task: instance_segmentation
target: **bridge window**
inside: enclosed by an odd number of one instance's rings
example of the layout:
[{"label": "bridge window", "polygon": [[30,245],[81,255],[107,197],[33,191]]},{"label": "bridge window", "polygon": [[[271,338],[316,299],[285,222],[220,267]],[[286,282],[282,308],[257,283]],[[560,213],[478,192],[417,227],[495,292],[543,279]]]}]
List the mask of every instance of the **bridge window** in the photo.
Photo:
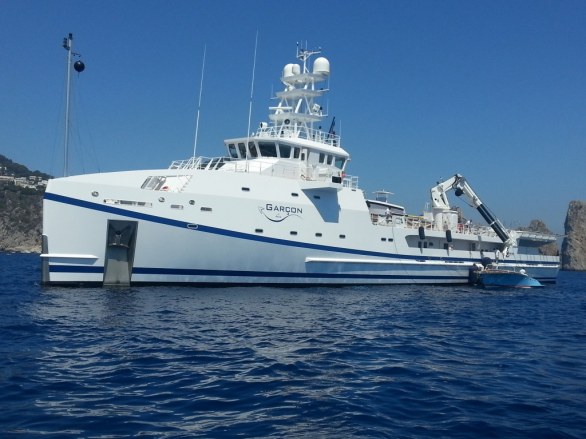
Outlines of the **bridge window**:
[{"label": "bridge window", "polygon": [[263,142],[259,142],[259,147],[261,156],[264,157],[277,157],[277,153],[276,146],[274,143]]},{"label": "bridge window", "polygon": [[281,144],[279,145],[280,153],[280,157],[283,158],[290,158],[291,152],[291,146],[289,145],[285,145]]},{"label": "bridge window", "polygon": [[319,153],[319,163],[324,163],[325,159],[325,154],[323,153]]},{"label": "bridge window", "polygon": [[298,159],[300,155],[300,149],[297,147],[293,147],[293,158]]},{"label": "bridge window", "polygon": [[238,146],[241,158],[245,158],[247,157],[245,145],[244,143],[239,143]]},{"label": "bridge window", "polygon": [[255,142],[249,142],[249,146],[250,156],[254,158],[258,157],[258,152],[255,144],[253,143]]},{"label": "bridge window", "polygon": [[335,166],[340,169],[343,169],[345,162],[345,158],[341,157],[335,157]]},{"label": "bridge window", "polygon": [[327,158],[327,164],[330,165],[332,164],[333,157],[332,155],[328,155]]},{"label": "bridge window", "polygon": [[229,153],[231,158],[238,158],[238,154],[236,148],[234,144],[229,144],[228,149],[229,149]]}]

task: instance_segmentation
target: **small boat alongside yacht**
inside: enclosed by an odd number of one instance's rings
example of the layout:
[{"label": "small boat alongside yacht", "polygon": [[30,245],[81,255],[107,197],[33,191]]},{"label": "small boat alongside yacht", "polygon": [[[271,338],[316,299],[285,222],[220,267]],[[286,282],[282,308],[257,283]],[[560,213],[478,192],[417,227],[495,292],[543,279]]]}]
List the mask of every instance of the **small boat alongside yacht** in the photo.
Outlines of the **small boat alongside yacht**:
[{"label": "small boat alongside yacht", "polygon": [[484,287],[526,288],[544,287],[541,283],[535,279],[528,276],[525,272],[520,271],[493,269],[488,269],[481,273],[479,283]]},{"label": "small boat alongside yacht", "polygon": [[499,268],[498,263],[490,263],[485,266],[481,266],[477,265],[472,269],[470,279],[470,284],[481,286],[485,288],[537,288],[545,286],[537,280],[529,276],[524,268],[515,268],[505,269]]},{"label": "small boat alongside yacht", "polygon": [[[276,94],[277,104],[269,108],[269,122],[261,122],[254,134],[224,140],[226,155],[217,158],[195,157],[172,162],[168,168],[70,176],[49,181],[44,198],[43,223],[42,282],[47,285],[68,284],[123,285],[160,284],[237,285],[468,284],[471,270],[490,254],[504,271],[520,266],[531,277],[543,282],[556,282],[560,257],[541,254],[540,247],[557,240],[556,235],[507,229],[490,211],[460,173],[431,187],[430,210],[421,214],[408,214],[403,206],[388,202],[389,191],[378,191],[374,199],[366,198],[357,178],[348,174],[349,155],[334,127],[333,118],[328,131],[322,131],[320,126],[328,116],[319,102],[329,90],[321,85],[330,77],[330,61],[316,51],[297,48],[297,62],[285,65],[280,80],[284,88]],[[467,223],[447,199],[450,192],[465,197],[487,222],[486,226]]]}]

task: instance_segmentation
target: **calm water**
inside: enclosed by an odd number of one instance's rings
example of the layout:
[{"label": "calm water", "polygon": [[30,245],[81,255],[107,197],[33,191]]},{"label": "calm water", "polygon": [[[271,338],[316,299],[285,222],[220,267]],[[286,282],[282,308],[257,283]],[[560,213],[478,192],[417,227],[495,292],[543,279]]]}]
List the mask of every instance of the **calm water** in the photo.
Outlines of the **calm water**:
[{"label": "calm water", "polygon": [[346,437],[437,438],[475,437],[586,438],[586,273],[561,273],[558,284],[539,290],[488,291],[467,287],[437,287],[415,286],[288,289],[260,288],[199,289],[184,287],[154,287],[119,290],[98,289],[40,288],[38,255],[0,255],[0,437],[48,437],[249,437],[342,438]]}]

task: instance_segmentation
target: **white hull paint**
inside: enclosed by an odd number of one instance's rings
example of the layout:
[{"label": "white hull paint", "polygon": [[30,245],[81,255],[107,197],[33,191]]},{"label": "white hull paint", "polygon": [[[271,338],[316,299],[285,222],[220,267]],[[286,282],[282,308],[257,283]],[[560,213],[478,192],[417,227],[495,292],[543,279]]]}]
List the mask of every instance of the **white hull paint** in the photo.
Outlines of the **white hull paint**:
[{"label": "white hull paint", "polygon": [[[341,148],[336,134],[314,130],[311,124],[323,116],[312,100],[323,92],[313,89],[313,82],[324,79],[329,73],[329,65],[319,58],[319,70],[309,74],[304,65],[309,53],[302,51],[303,71],[287,66],[282,81],[288,86],[280,95],[281,105],[272,108],[272,127],[263,124],[255,136],[225,141],[230,157],[219,159],[193,158],[165,169],[82,175],[51,180],[45,193],[43,225],[43,283],[48,284],[255,284],[290,285],[411,284],[468,284],[470,269],[488,255],[497,257],[503,241],[489,228],[471,228],[462,224],[449,224],[404,214],[400,206],[392,205],[394,216],[381,214],[386,203],[378,202],[367,203],[355,180],[343,174],[349,155]],[[524,268],[530,276],[544,282],[555,282],[560,258],[540,255],[536,248],[556,237],[518,234],[515,247],[498,261],[501,267]],[[304,112],[298,112],[299,106],[286,106],[287,99],[309,100]],[[297,85],[308,84],[312,87],[302,88]]]},{"label": "white hull paint", "polygon": [[[337,191],[311,191],[310,197],[301,189],[297,181],[245,174],[200,171],[192,184],[200,188],[216,187],[212,194],[187,190],[181,193],[148,192],[136,187],[149,175],[158,173],[170,174],[169,170],[135,172],[127,188],[101,183],[110,179],[120,180],[120,176],[109,174],[67,178],[51,181],[46,192],[44,226],[49,250],[42,257],[49,262],[50,283],[103,283],[108,220],[137,221],[136,247],[132,270],[132,283],[273,284],[391,284],[417,283],[450,284],[467,283],[470,267],[482,257],[480,251],[425,249],[407,245],[408,237],[419,242],[418,229],[372,224],[369,212],[361,192],[347,187]],[[516,255],[511,260],[502,262],[524,267],[531,276],[547,282],[555,279],[557,272],[556,258],[537,255]],[[267,204],[288,206],[298,213],[287,216],[286,211],[279,222],[263,214]],[[454,242],[478,242],[479,236],[454,233]],[[127,206],[103,202],[114,199],[140,202],[150,207]],[[428,238],[436,235],[438,240],[445,239],[442,232],[428,231]],[[500,242],[496,237],[484,236],[487,245]],[[319,199],[312,198],[314,192],[319,192]],[[250,189],[243,194],[242,185]]]}]

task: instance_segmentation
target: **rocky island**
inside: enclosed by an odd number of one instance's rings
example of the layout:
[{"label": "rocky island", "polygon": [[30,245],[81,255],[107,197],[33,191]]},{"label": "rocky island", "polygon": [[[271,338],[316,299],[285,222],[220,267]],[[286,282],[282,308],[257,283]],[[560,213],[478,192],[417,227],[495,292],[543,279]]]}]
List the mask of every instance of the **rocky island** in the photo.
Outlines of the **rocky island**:
[{"label": "rocky island", "polygon": [[569,205],[565,222],[565,238],[562,245],[562,251],[561,255],[562,269],[574,271],[582,271],[586,270],[586,201],[572,201]]}]

